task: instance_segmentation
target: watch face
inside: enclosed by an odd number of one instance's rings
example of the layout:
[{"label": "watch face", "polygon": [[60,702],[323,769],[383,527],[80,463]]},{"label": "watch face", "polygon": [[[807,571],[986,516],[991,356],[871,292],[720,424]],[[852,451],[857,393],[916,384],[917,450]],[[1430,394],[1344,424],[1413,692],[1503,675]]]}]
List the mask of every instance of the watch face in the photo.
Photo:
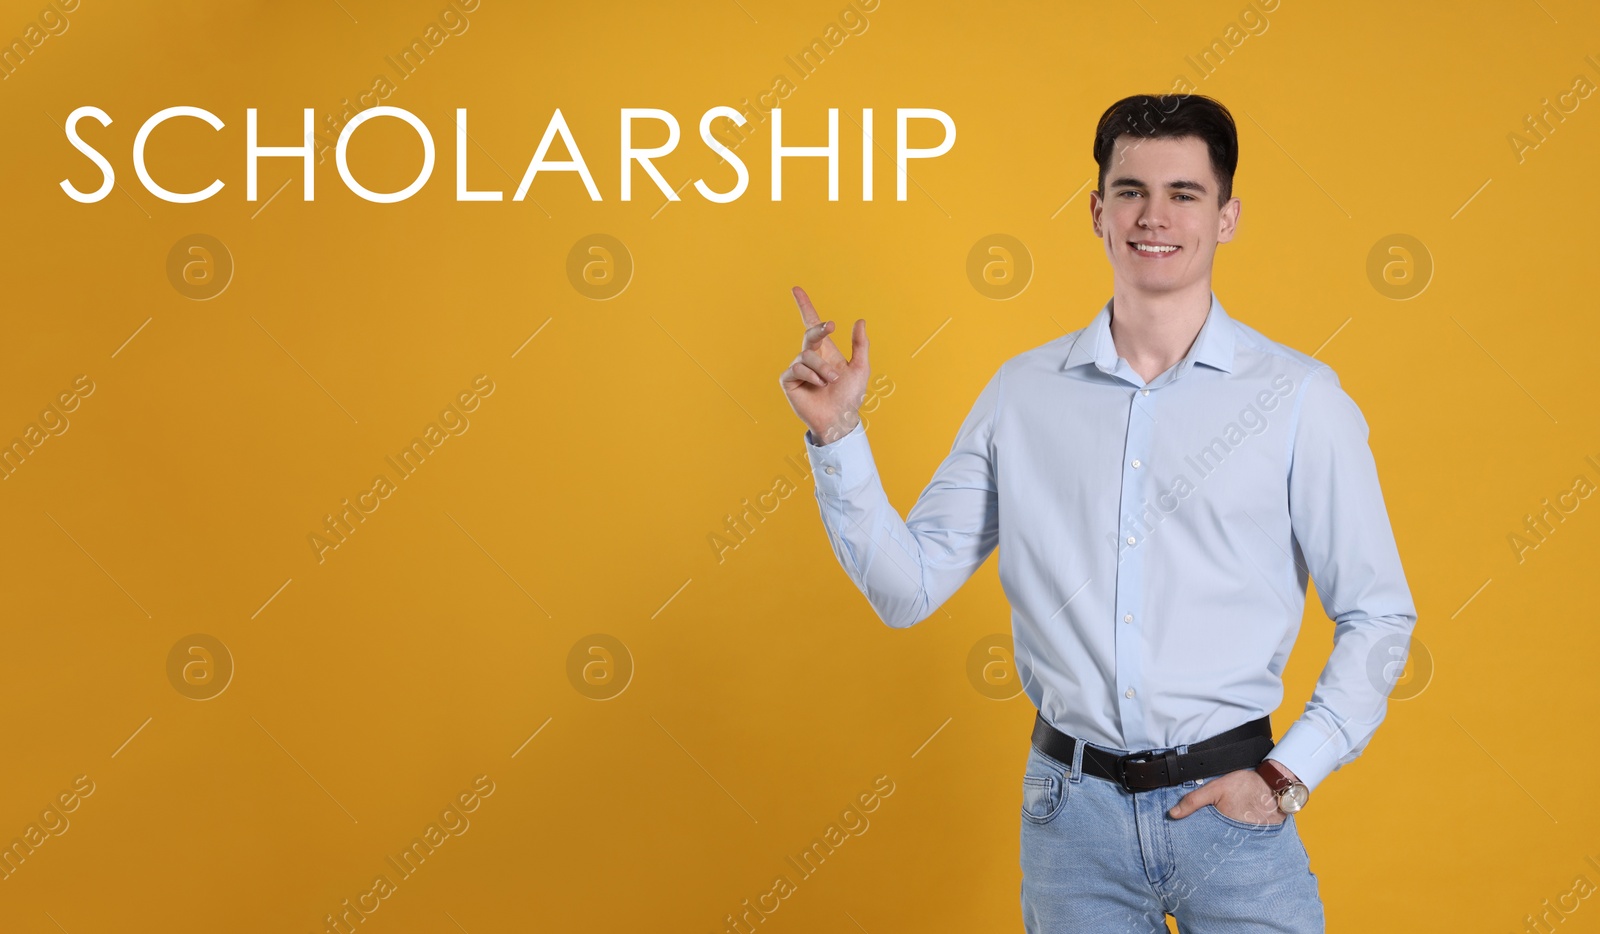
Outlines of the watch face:
[{"label": "watch face", "polygon": [[1278,798],[1279,809],[1285,813],[1292,814],[1302,809],[1305,805],[1309,797],[1309,789],[1303,783],[1295,782],[1281,792]]}]

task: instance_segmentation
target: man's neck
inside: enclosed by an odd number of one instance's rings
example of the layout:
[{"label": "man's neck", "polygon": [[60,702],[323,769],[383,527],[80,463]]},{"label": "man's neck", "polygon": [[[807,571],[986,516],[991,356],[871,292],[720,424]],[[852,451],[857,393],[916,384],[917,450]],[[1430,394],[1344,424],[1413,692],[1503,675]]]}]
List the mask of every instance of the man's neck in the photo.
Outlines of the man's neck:
[{"label": "man's neck", "polygon": [[1148,383],[1181,360],[1188,352],[1203,325],[1211,304],[1211,288],[1209,278],[1181,291],[1153,294],[1124,290],[1120,285],[1114,290],[1111,331],[1117,353]]}]

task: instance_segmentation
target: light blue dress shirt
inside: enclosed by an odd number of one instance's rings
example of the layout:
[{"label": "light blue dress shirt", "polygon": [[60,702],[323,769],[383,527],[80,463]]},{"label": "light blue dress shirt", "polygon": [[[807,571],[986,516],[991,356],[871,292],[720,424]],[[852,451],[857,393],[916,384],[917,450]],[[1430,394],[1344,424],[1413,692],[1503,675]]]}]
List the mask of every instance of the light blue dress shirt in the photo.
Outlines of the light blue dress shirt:
[{"label": "light blue dress shirt", "polygon": [[1195,742],[1275,711],[1283,697],[1281,676],[1303,618],[1308,576],[1334,624],[1334,646],[1304,712],[1270,752],[1311,788],[1361,753],[1386,714],[1389,691],[1402,669],[1416,615],[1385,508],[1364,417],[1328,366],[1228,317],[1214,293],[1208,315],[1186,357],[1148,383],[1117,354],[1110,330],[1112,300],[1083,328],[1005,361],[981,392],[946,456],[904,520],[885,495],[862,424],[825,447],[805,432],[821,516],[837,559],[886,625],[906,628],[932,615],[999,546],[999,576],[1010,604],[1016,667],[1024,689],[1048,723],[1098,746],[1126,751],[1173,748]]}]

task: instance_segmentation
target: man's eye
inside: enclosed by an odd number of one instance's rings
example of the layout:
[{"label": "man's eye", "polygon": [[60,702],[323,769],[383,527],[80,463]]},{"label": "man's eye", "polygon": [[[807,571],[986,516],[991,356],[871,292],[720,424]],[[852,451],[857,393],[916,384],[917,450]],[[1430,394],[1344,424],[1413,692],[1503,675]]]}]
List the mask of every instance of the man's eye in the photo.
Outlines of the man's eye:
[{"label": "man's eye", "polygon": [[1136,195],[1140,193],[1133,190],[1125,190],[1121,192],[1120,191],[1119,195]]},{"label": "man's eye", "polygon": [[1185,194],[1181,194],[1178,196],[1188,200],[1196,200],[1191,196]]}]

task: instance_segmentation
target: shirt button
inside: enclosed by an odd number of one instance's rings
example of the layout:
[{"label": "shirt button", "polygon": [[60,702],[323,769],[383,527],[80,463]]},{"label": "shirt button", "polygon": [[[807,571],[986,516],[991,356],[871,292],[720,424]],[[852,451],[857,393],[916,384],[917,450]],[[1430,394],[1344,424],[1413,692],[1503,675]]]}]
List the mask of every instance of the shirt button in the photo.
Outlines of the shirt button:
[{"label": "shirt button", "polygon": [[831,475],[835,474],[835,469],[831,466],[827,466],[825,469],[825,473]]},{"label": "shirt button", "polygon": [[1129,536],[1126,540],[1129,545],[1132,545],[1136,543],[1136,539],[1132,536]]},{"label": "shirt button", "polygon": [[1131,466],[1138,469],[1141,465],[1141,461],[1137,458],[1132,460]]},{"label": "shirt button", "polygon": [[1148,396],[1150,390],[1146,389],[1142,389],[1141,392],[1142,395]]},{"label": "shirt button", "polygon": [[1133,698],[1135,695],[1135,691],[1133,688],[1129,688],[1125,693],[1125,697],[1129,698]]},{"label": "shirt button", "polygon": [[1123,618],[1124,623],[1131,623],[1133,619],[1132,614],[1126,614]]}]

